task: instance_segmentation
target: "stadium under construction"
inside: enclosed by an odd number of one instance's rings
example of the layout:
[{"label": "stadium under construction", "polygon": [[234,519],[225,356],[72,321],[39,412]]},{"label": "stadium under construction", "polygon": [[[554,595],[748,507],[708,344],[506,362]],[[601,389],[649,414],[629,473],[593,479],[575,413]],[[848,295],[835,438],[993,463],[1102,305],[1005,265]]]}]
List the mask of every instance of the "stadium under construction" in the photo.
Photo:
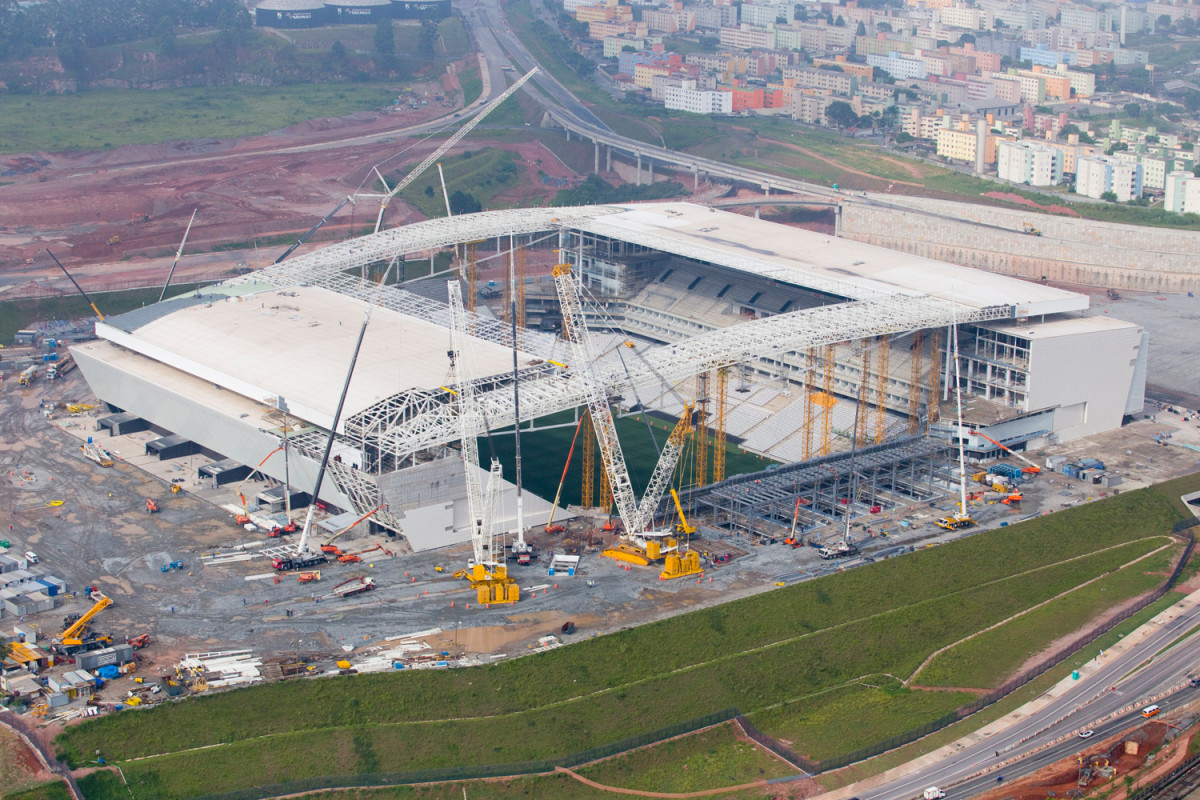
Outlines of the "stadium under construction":
[{"label": "stadium under construction", "polygon": [[[189,293],[97,324],[98,341],[71,348],[95,395],[117,411],[192,442],[214,458],[230,459],[301,487],[311,486],[339,404],[339,392],[362,317],[370,309],[370,321],[334,439],[334,460],[318,501],[356,515],[379,509],[370,521],[421,550],[464,541],[471,535],[462,463],[451,446],[463,437],[451,381],[450,314],[444,277],[404,286],[375,281],[397,262],[454,250],[465,302],[479,434],[512,426],[517,418],[513,381],[516,373],[522,423],[585,406],[598,385],[618,412],[651,411],[676,418],[695,402],[697,422],[711,432],[714,446],[695,447],[694,488],[684,498],[716,525],[760,533],[798,523],[810,530],[863,512],[936,498],[957,481],[958,465],[945,457],[956,438],[977,458],[997,454],[993,440],[1019,451],[1115,428],[1143,405],[1147,338],[1137,325],[1087,313],[1088,297],[1076,293],[682,202],[638,205],[496,211],[421,222],[325,247],[195,293]],[[569,264],[578,287],[587,326],[605,346],[593,364],[581,365],[557,331],[561,313],[553,281],[526,271],[526,262]],[[727,443],[784,464],[756,475],[727,477],[724,462]],[[956,373],[966,402],[962,427],[938,409],[951,398]],[[527,526],[546,521],[551,503],[530,500],[524,516]],[[511,497],[500,498],[499,526],[514,526]],[[480,277],[496,265],[512,277],[496,286]],[[264,459],[288,440],[290,465]]]}]

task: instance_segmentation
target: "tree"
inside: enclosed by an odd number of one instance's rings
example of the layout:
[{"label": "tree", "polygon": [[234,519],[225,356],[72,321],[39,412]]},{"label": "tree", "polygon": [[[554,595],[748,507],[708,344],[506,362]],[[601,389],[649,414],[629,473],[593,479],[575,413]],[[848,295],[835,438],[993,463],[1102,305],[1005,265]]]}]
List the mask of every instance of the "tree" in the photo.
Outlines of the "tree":
[{"label": "tree", "polygon": [[1156,29],[1170,29],[1172,22],[1171,17],[1167,14],[1162,14],[1157,18],[1156,25]]},{"label": "tree", "polygon": [[395,55],[395,48],[394,29],[391,20],[382,20],[377,24],[374,36],[374,49],[377,54],[387,57]]},{"label": "tree", "polygon": [[828,106],[825,111],[825,116],[827,120],[835,125],[839,130],[847,128],[856,124],[858,120],[858,116],[848,102],[841,101],[835,101]]},{"label": "tree", "polygon": [[333,60],[337,64],[343,64],[346,62],[348,55],[347,50],[343,43],[339,40],[335,40],[331,47],[330,54]]},{"label": "tree", "polygon": [[837,72],[844,73],[845,71],[843,67],[839,65],[835,64],[828,64],[826,63],[819,66],[819,69],[827,71]]},{"label": "tree", "polygon": [[874,82],[890,84],[895,84],[895,78],[886,70],[876,66],[873,71]]},{"label": "tree", "polygon": [[428,19],[422,19],[420,25],[420,29],[418,41],[418,54],[423,57],[430,58],[434,55],[434,47],[438,33],[438,28],[436,23]]},{"label": "tree", "polygon": [[856,30],[856,36],[866,36],[866,28],[864,22],[860,20],[857,25]]},{"label": "tree", "polygon": [[835,27],[846,27],[846,22],[843,16],[839,15],[833,23]]},{"label": "tree", "polygon": [[901,131],[895,135],[895,142],[898,144],[903,144],[914,140],[915,137],[905,131]]},{"label": "tree", "polygon": [[1132,102],[1125,105],[1123,108],[1125,114],[1130,117],[1140,117],[1142,109],[1139,104]]},{"label": "tree", "polygon": [[1100,199],[1104,200],[1108,202],[1117,202],[1117,197],[1114,191],[1105,191],[1100,195]]},{"label": "tree", "polygon": [[449,197],[451,211],[453,215],[457,215],[471,213],[476,213],[482,211],[481,203],[471,194],[457,190]]},{"label": "tree", "polygon": [[161,16],[155,25],[154,36],[156,42],[164,55],[170,56],[174,55],[177,49],[177,43],[174,24],[171,18],[167,16]]},{"label": "tree", "polygon": [[958,44],[960,46],[967,44],[973,44],[977,41],[975,36],[970,33],[964,33],[959,37]]},{"label": "tree", "polygon": [[885,21],[876,23],[876,28],[878,31],[885,32],[892,32],[892,28],[891,24]]}]

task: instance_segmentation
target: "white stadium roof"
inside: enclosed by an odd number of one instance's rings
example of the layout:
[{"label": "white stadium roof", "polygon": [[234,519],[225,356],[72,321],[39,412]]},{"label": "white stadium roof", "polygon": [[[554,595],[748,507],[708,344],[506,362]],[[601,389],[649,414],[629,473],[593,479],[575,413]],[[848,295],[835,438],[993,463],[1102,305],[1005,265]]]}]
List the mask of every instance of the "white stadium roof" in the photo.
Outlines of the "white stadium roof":
[{"label": "white stadium roof", "polygon": [[[152,316],[136,325],[123,324],[120,317],[96,324],[98,336],[249,398],[273,406],[280,397],[291,414],[326,429],[330,427],[366,307],[364,302],[317,287],[299,287],[226,297],[219,296]],[[450,380],[449,332],[443,327],[384,308],[374,308],[346,400],[342,420],[406,389],[434,389]],[[511,364],[511,349],[473,338],[467,356],[475,368],[494,371],[495,364]],[[523,353],[518,360],[523,368],[536,359]]]}]

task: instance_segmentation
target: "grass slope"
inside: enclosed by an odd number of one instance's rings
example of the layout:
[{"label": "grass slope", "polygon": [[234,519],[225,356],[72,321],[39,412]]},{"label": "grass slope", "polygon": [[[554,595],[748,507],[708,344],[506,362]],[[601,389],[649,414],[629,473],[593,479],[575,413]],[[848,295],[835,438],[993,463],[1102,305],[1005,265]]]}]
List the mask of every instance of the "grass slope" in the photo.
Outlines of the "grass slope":
[{"label": "grass slope", "polygon": [[[109,761],[122,761],[135,798],[179,798],[293,779],[534,760],[578,751],[736,705],[767,732],[794,740],[797,749],[817,758],[840,754],[938,718],[967,698],[901,690],[880,675],[908,676],[930,653],[1130,561],[1168,541],[1162,534],[1179,516],[1168,498],[1149,488],[897,559],[596,639],[541,655],[468,670],[339,678],[257,687],[104,718],[71,728],[57,740],[63,755],[77,764],[98,747]],[[304,714],[279,714],[279,708],[304,708]],[[217,743],[226,746],[178,752]]]},{"label": "grass slope", "polygon": [[[0,344],[9,344],[17,331],[39,320],[68,320],[95,316],[87,302],[76,294],[54,298],[28,299],[0,302]],[[107,316],[120,314],[157,301],[161,288],[90,294],[97,307]],[[196,287],[191,284],[181,284],[168,292],[171,297],[187,293]]]},{"label": "grass slope", "polygon": [[108,148],[130,144],[145,144],[211,137],[230,138],[262,134],[317,117],[333,117],[388,106],[395,97],[394,84],[336,84],[265,87],[238,86],[148,91],[105,89],[74,94],[33,97],[21,95],[0,95],[0,152],[26,152]]}]

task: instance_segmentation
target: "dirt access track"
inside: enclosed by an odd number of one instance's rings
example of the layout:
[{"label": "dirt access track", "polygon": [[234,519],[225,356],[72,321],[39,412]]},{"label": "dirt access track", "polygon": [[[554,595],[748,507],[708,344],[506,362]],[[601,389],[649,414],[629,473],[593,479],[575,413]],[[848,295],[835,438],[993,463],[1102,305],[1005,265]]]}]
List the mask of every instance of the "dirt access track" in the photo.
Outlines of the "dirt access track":
[{"label": "dirt access track", "polygon": [[[0,157],[0,166],[11,163],[40,165],[37,171],[13,176],[11,184],[0,187],[0,299],[64,294],[72,288],[45,251],[49,247],[88,291],[153,286],[164,280],[193,210],[198,212],[174,281],[182,283],[227,277],[240,260],[254,266],[269,264],[284,248],[277,243],[255,254],[254,241],[281,234],[301,235],[351,193],[373,190],[374,165],[386,174],[425,158],[443,139],[428,139],[425,126],[411,136],[408,131],[445,111],[401,106],[395,110],[364,112],[341,118],[316,119],[262,136],[225,140],[192,140],[153,145],[131,145],[110,150],[26,154]],[[558,178],[578,177],[537,141],[503,147],[517,151],[530,183],[540,186],[537,170]],[[326,241],[374,224],[379,202],[370,200],[345,207],[321,232]],[[393,201],[384,224],[392,226],[422,219],[420,213],[403,203]],[[451,132],[462,122],[453,111],[441,117]],[[495,144],[473,138],[450,152]]]}]

